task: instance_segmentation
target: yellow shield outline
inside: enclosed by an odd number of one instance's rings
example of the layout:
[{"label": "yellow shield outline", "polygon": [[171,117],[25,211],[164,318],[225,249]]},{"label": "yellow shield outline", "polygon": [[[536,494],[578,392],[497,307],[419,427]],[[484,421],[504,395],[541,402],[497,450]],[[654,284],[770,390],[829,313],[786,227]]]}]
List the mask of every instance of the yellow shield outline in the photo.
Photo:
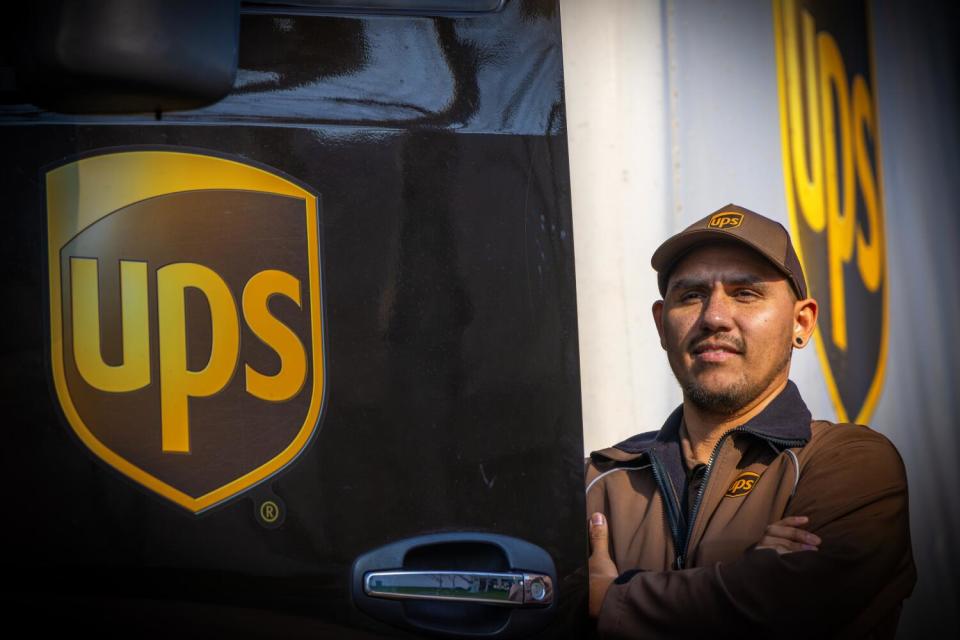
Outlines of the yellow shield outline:
[{"label": "yellow shield outline", "polygon": [[[324,328],[320,263],[318,196],[289,179],[243,160],[200,150],[172,150],[151,148],[134,150],[103,149],[68,161],[46,171],[45,180],[50,333],[50,358],[54,389],[67,422],[86,447],[101,460],[138,484],[197,514],[239,495],[282,470],[304,450],[318,429],[325,398]],[[206,189],[233,189],[291,196],[304,201],[306,221],[312,343],[309,350],[313,368],[313,386],[307,415],[293,440],[277,455],[258,467],[214,490],[195,498],[177,489],[118,455],[101,442],[84,423],[70,398],[63,366],[63,331],[60,249],[83,230],[121,207],[150,198],[172,193]]]},{"label": "yellow shield outline", "polygon": [[[884,183],[879,115],[876,100],[876,70],[869,3],[864,0],[867,14],[867,32],[872,116],[877,134],[874,141],[874,151],[876,158],[876,184],[879,207],[879,222],[883,230],[884,242],[880,242],[880,261],[883,266],[881,314],[881,333],[876,367],[864,401],[856,416],[849,415],[838,387],[820,327],[814,331],[814,341],[829,395],[840,422],[868,423],[878,403],[885,378],[888,353],[889,329],[889,283],[886,244]],[[792,180],[791,135],[788,112],[788,75],[785,57],[786,37],[784,33],[785,13],[795,10],[797,0],[772,0],[781,138],[781,148],[786,200],[792,237],[800,238],[800,225],[796,202],[796,196]],[[795,240],[794,246],[805,272],[810,274],[809,265],[800,242]]]}]

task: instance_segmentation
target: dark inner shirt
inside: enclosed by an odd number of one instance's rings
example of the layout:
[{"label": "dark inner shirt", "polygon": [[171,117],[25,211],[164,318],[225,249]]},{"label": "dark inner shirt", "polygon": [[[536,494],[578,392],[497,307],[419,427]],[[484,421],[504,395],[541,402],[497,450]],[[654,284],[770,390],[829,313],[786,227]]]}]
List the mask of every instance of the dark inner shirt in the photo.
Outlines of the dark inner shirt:
[{"label": "dark inner shirt", "polygon": [[691,469],[687,469],[687,490],[682,497],[683,502],[682,509],[686,515],[687,527],[692,526],[691,516],[693,507],[702,482],[707,465],[703,463],[698,463]]}]

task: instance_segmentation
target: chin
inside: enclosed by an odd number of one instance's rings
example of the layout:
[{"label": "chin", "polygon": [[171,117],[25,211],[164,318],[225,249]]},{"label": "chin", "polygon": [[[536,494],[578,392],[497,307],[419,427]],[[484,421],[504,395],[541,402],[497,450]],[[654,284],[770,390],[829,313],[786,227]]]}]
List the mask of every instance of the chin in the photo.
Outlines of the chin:
[{"label": "chin", "polygon": [[743,408],[750,400],[750,394],[744,385],[729,385],[713,388],[692,383],[683,387],[684,398],[689,400],[700,409],[710,413],[722,415],[732,414]]},{"label": "chin", "polygon": [[689,383],[697,386],[709,392],[716,393],[725,393],[734,392],[738,389],[747,386],[748,382],[742,372],[729,370],[721,364],[709,364],[695,369],[688,378]]}]

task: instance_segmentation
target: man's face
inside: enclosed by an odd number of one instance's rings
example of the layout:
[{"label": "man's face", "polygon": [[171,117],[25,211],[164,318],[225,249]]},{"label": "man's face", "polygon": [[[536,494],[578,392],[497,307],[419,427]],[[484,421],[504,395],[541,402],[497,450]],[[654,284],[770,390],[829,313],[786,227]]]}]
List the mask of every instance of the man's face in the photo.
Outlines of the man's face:
[{"label": "man's face", "polygon": [[797,301],[787,280],[774,266],[759,254],[739,244],[716,243],[695,248],[680,261],[671,273],[664,301],[654,304],[654,314],[661,340],[672,369],[684,392],[684,396],[702,410],[715,414],[730,415],[746,407],[787,378],[796,326]]}]

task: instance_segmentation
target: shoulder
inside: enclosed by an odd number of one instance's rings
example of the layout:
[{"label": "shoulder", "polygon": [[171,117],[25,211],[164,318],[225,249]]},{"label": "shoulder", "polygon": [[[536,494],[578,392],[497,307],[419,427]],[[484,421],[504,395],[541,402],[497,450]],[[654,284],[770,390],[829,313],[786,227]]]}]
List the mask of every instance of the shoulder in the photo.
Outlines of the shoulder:
[{"label": "shoulder", "polygon": [[894,444],[884,435],[865,425],[839,423],[819,420],[811,422],[811,440],[804,448],[801,455],[810,471],[830,472],[841,475],[856,475],[862,478],[870,478],[877,482],[905,483],[906,475],[902,459]]},{"label": "shoulder", "polygon": [[659,432],[654,430],[636,435],[624,441],[612,446],[592,452],[585,460],[585,478],[588,483],[607,472],[621,465],[629,463],[640,458],[643,454],[654,442]]},{"label": "shoulder", "polygon": [[611,448],[628,453],[636,453],[648,448],[653,444],[660,432],[656,430],[650,431],[635,435],[630,438],[615,445]]},{"label": "shoulder", "polygon": [[658,431],[650,431],[633,436],[628,439],[609,447],[592,452],[587,460],[588,466],[591,464],[602,467],[612,463],[628,461],[635,459],[644,453],[655,441],[659,433]]},{"label": "shoulder", "polygon": [[860,449],[876,454],[899,455],[895,446],[886,436],[868,426],[849,423],[834,423],[823,420],[816,420],[811,422],[811,439],[807,446],[815,450],[822,450],[835,448],[852,449]]}]

